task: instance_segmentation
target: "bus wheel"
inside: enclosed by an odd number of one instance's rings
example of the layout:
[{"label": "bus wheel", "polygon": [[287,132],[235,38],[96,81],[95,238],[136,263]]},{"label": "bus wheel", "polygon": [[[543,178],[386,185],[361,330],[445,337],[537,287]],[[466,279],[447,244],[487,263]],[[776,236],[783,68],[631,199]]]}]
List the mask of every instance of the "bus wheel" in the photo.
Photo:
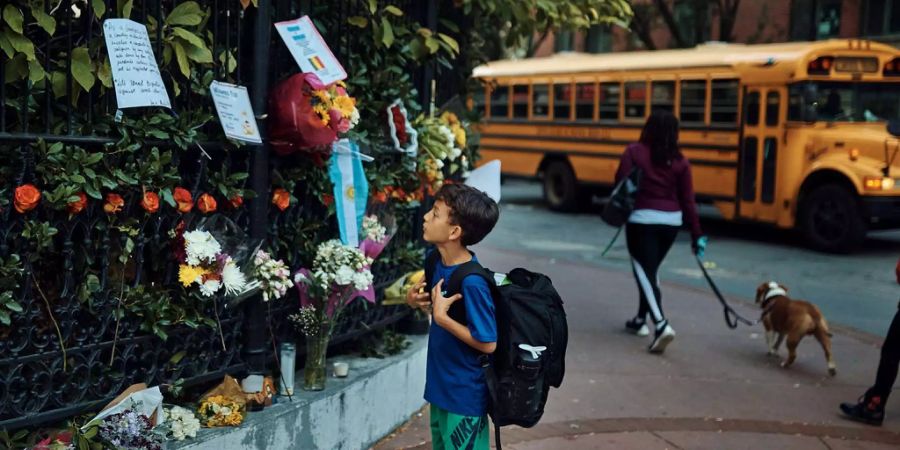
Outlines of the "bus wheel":
[{"label": "bus wheel", "polygon": [[578,188],[574,173],[569,165],[564,161],[554,161],[549,163],[544,171],[543,180],[543,193],[545,201],[551,209],[559,211],[572,211],[577,208],[578,194]]},{"label": "bus wheel", "polygon": [[828,252],[843,253],[848,252],[859,246],[865,240],[866,228],[856,197],[844,187],[834,184],[827,184],[816,188],[807,195],[800,207],[800,228],[809,244],[815,249]]}]

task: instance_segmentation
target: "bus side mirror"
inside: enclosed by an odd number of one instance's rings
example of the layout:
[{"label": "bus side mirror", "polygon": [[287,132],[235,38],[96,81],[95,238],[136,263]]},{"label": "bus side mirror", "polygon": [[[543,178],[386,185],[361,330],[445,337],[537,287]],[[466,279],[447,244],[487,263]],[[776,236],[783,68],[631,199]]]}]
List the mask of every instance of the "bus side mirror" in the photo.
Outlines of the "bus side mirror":
[{"label": "bus side mirror", "polygon": [[887,125],[887,129],[888,133],[896,137],[900,137],[900,119],[891,119]]}]

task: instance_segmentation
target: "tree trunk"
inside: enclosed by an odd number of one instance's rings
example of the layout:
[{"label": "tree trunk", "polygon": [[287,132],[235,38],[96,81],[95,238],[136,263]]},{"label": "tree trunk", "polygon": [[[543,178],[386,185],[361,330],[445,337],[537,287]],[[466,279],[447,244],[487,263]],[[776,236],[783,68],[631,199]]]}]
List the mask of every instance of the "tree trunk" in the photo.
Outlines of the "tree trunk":
[{"label": "tree trunk", "polygon": [[735,22],[736,14],[740,4],[740,0],[718,0],[717,5],[719,12],[719,21],[720,25],[719,32],[719,40],[725,42],[731,42],[734,38],[733,34]]},{"label": "tree trunk", "polygon": [[633,11],[633,16],[628,28],[635,34],[648,50],[656,50],[657,48],[650,32],[650,15],[647,10],[635,7]]},{"label": "tree trunk", "polygon": [[659,12],[667,26],[677,47],[680,48],[684,48],[688,46],[679,27],[675,20],[674,16],[666,1],[667,0],[653,0]]}]

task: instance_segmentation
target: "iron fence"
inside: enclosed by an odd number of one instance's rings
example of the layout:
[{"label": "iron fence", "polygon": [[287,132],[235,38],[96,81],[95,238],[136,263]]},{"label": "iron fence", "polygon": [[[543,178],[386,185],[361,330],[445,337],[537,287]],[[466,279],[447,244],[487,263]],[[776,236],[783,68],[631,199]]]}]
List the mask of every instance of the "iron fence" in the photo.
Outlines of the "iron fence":
[{"label": "iron fence", "polygon": [[[132,193],[119,215],[136,220],[128,229],[113,227],[98,201],[76,216],[42,207],[28,214],[31,220],[49,223],[59,231],[41,246],[33,239],[22,239],[27,223],[9,203],[0,210],[0,257],[23,255],[23,281],[14,298],[24,309],[12,315],[12,326],[0,325],[0,428],[19,428],[61,419],[99,407],[136,381],[154,385],[182,379],[187,387],[219,378],[224,374],[262,372],[271,362],[273,342],[293,335],[286,317],[296,306],[289,303],[262,304],[258,297],[230,309],[222,300],[208,303],[203,313],[220,318],[221,327],[173,327],[164,341],[143,327],[141,318],[123,314],[120,294],[123,287],[150,283],[161,288],[177,284],[177,264],[171,256],[169,232],[182,220],[190,224],[202,219],[198,213],[183,215],[173,211],[144,215]],[[95,49],[102,38],[100,23],[90,2],[66,0],[44,3],[44,11],[58,18],[56,34],[35,42],[36,62],[47,76],[45,83],[6,79],[12,61],[0,55],[0,191],[9,200],[15,187],[33,181],[40,161],[39,142],[99,150],[117,144],[114,98],[79,88],[72,70],[74,48]],[[317,1],[259,0],[258,7],[244,11],[237,0],[199,0],[209,12],[208,29],[212,36],[213,78],[249,86],[255,111],[264,111],[268,86],[297,69],[282,45],[273,38],[271,23],[313,12],[331,25],[325,36],[350,73],[361,48],[345,19],[359,12],[367,1]],[[250,172],[246,187],[262,194],[245,209],[221,211],[251,237],[276,237],[295,220],[315,220],[325,214],[301,180],[293,194],[300,200],[284,213],[275,213],[267,198],[273,170],[287,162],[273,158],[265,145],[234,147],[222,140],[212,121],[196,132],[208,159],[196,145],[174,152],[171,163],[194,196],[211,188],[208,175],[215,171]],[[335,344],[401,319],[407,308],[372,306],[356,303],[335,330]],[[209,98],[193,93],[203,80],[198,77],[166,78],[168,92],[181,91],[172,103],[176,117],[211,113]],[[160,24],[180,0],[133,0],[132,20]],[[421,211],[401,209],[398,234],[384,253],[388,256],[419,234]],[[408,268],[375,263],[376,288],[379,297],[386,284]],[[435,12],[435,2],[392,1],[424,17]],[[157,61],[167,57],[161,25],[150,35]],[[147,140],[144,145],[164,151],[177,145],[171,139]],[[104,0],[105,18],[117,17],[120,1]],[[422,73],[416,79],[420,93],[428,94],[430,74]],[[114,152],[106,152],[104,164],[121,164]],[[132,256],[123,264],[117,258],[130,250]],[[293,253],[289,262],[295,268],[301,255]],[[86,282],[88,276],[96,277],[96,287]]]}]

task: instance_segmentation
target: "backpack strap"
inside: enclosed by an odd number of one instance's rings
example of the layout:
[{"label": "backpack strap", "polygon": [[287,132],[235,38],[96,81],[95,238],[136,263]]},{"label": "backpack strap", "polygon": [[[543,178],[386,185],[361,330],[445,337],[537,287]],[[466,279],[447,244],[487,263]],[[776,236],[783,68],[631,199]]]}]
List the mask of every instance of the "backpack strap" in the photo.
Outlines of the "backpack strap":
[{"label": "backpack strap", "polygon": [[432,286],[435,270],[440,257],[440,253],[437,249],[433,249],[426,258],[424,265],[425,276],[426,286],[426,292],[430,293],[433,286]]}]

